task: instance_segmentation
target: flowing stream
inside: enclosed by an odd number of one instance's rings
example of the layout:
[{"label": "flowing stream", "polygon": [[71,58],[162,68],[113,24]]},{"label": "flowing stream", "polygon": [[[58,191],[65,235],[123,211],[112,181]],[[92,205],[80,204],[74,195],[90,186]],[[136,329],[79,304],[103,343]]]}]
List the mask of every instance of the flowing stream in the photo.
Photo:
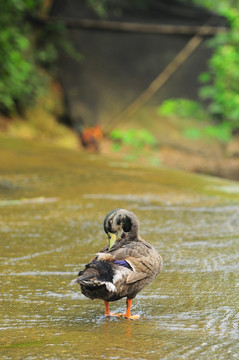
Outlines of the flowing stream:
[{"label": "flowing stream", "polygon": [[[220,360],[238,359],[239,351],[239,184],[223,180],[164,169],[113,161],[99,156],[23,141],[2,139],[0,146],[1,155],[0,168],[0,225],[1,263],[0,270],[1,292],[0,352],[2,360],[46,360],[106,359],[143,360],[215,359]],[[77,285],[69,286],[70,282],[98,250],[105,246],[107,240],[103,230],[103,220],[106,213],[120,206],[135,212],[141,222],[141,236],[154,245],[164,259],[164,269],[154,282],[138,294],[133,301],[132,314],[140,314],[140,320],[129,320],[104,317],[104,302],[85,298]],[[111,304],[111,311],[125,311],[125,299]]]}]

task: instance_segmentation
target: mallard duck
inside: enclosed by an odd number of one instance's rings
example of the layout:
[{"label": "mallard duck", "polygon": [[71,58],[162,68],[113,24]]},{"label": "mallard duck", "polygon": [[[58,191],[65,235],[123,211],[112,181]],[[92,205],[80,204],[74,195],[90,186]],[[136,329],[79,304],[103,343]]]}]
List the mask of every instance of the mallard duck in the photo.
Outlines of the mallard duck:
[{"label": "mallard duck", "polygon": [[[105,303],[105,316],[120,316],[131,319],[139,318],[131,315],[131,304],[137,293],[154,280],[154,278],[158,275],[162,268],[163,262],[161,257],[154,247],[141,238],[139,234],[139,222],[135,214],[125,209],[120,208],[112,211],[107,214],[104,220],[104,228],[109,240],[108,246],[104,248],[86,265],[84,270],[79,272],[78,276],[73,282],[80,284],[82,293],[90,299],[102,299]],[[127,305],[126,314],[114,314],[109,311],[109,302],[118,300],[125,297]]]}]

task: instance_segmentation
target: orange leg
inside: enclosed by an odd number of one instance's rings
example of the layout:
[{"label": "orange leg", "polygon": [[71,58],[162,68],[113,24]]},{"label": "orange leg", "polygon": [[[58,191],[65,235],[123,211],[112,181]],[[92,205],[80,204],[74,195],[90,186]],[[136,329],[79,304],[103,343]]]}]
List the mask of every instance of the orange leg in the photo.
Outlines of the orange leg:
[{"label": "orange leg", "polygon": [[111,313],[109,309],[109,302],[107,301],[105,301],[105,316],[108,317],[113,316],[120,317],[124,314],[120,313]]},{"label": "orange leg", "polygon": [[126,313],[124,316],[125,318],[130,319],[137,319],[140,317],[137,315],[133,315],[132,317],[131,312],[131,308],[132,300],[127,298],[126,301],[127,306]]}]

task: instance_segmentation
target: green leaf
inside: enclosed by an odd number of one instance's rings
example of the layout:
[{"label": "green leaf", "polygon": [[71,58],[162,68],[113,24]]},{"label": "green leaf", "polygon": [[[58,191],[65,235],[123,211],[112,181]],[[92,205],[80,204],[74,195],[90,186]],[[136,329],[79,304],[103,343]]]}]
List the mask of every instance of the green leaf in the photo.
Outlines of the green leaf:
[{"label": "green leaf", "polygon": [[123,134],[122,130],[118,129],[114,129],[110,134],[110,137],[115,140],[122,140]]},{"label": "green leaf", "polygon": [[190,127],[192,128],[188,128],[183,131],[183,135],[187,138],[191,140],[198,140],[200,139],[202,135],[201,130],[195,127]]},{"label": "green leaf", "polygon": [[114,152],[118,152],[122,147],[120,143],[113,143],[112,148]]},{"label": "green leaf", "polygon": [[211,79],[211,74],[208,72],[203,72],[205,73],[201,73],[199,77],[199,81],[202,83],[206,83],[210,81]]},{"label": "green leaf", "polygon": [[220,141],[224,143],[228,143],[231,139],[232,135],[230,127],[230,126],[227,125],[229,124],[223,123],[216,126],[208,126],[204,128],[204,133],[207,137],[211,138],[215,138]]},{"label": "green leaf", "polygon": [[221,104],[216,102],[212,102],[208,107],[209,110],[211,114],[215,114],[215,115],[223,113],[222,112],[222,108]]},{"label": "green leaf", "polygon": [[212,86],[206,86],[202,87],[199,91],[199,96],[203,99],[205,99],[213,97],[215,93],[215,88]]}]

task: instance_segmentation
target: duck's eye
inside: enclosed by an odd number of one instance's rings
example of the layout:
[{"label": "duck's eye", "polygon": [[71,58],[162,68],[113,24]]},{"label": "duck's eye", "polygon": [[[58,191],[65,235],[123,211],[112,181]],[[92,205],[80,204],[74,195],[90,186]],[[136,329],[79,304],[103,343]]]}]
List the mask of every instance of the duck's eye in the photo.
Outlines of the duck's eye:
[{"label": "duck's eye", "polygon": [[108,226],[108,231],[111,232],[112,231],[112,227],[113,221],[112,218],[110,221],[109,219]]}]

